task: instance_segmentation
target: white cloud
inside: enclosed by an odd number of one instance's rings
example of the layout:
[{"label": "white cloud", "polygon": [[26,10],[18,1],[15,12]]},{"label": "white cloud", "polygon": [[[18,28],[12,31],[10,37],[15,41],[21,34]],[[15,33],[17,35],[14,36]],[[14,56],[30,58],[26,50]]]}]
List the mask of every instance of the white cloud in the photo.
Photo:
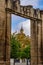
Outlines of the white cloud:
[{"label": "white cloud", "polygon": [[22,26],[23,26],[24,32],[26,35],[30,35],[30,20],[25,20],[27,21],[21,22],[19,23],[18,28],[18,33],[21,27]]},{"label": "white cloud", "polygon": [[19,0],[21,1],[21,5],[26,5],[24,6],[29,5],[33,5],[33,7],[37,7],[39,3],[39,0]]}]

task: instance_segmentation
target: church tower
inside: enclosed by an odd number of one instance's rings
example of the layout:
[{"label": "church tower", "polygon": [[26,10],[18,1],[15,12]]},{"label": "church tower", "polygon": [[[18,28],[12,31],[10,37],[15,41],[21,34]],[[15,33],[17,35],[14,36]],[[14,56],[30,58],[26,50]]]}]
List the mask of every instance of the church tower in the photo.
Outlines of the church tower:
[{"label": "church tower", "polygon": [[24,31],[22,26],[21,25],[20,33],[24,33],[22,32]]}]

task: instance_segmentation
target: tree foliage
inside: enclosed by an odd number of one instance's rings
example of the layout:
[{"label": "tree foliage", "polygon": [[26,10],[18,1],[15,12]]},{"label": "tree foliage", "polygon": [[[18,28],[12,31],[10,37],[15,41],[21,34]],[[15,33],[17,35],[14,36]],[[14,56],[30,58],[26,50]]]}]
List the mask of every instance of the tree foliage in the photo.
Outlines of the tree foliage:
[{"label": "tree foliage", "polygon": [[18,58],[19,57],[18,53],[19,54],[18,52],[20,51],[20,43],[16,40],[14,36],[12,36],[11,39],[11,58]]},{"label": "tree foliage", "polygon": [[12,34],[11,39],[11,57],[14,58],[23,58],[21,59],[26,58],[30,58],[30,40],[29,36],[27,36],[22,32],[19,33],[15,35],[14,33],[14,37]]},{"label": "tree foliage", "polygon": [[22,58],[26,58],[30,59],[30,47],[29,44],[26,48],[25,47],[21,53],[21,58],[24,59]]}]

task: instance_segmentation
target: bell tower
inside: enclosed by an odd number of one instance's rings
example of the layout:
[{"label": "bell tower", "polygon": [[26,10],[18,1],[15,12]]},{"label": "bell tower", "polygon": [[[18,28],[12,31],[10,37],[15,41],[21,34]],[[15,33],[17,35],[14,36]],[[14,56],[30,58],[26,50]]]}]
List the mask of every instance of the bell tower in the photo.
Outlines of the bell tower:
[{"label": "bell tower", "polygon": [[22,26],[21,25],[20,33],[24,33],[22,32],[24,31]]}]

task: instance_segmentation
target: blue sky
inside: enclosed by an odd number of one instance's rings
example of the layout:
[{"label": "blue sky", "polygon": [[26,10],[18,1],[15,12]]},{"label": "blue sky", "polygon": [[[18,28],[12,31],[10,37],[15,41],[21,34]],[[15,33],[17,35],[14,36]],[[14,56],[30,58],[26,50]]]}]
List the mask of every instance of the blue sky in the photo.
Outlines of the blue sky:
[{"label": "blue sky", "polygon": [[33,5],[34,8],[38,8],[43,9],[43,0],[19,0],[21,1],[21,5]]},{"label": "blue sky", "polygon": [[[12,24],[11,25],[11,33],[15,32],[16,30],[18,33],[21,27],[22,26],[23,26],[24,32],[26,35],[30,35],[30,20],[25,18],[20,17],[12,14],[11,19]],[[24,6],[28,5],[32,5],[34,8],[38,8],[43,10],[43,0],[19,0],[21,1],[21,5],[26,5]]]}]

